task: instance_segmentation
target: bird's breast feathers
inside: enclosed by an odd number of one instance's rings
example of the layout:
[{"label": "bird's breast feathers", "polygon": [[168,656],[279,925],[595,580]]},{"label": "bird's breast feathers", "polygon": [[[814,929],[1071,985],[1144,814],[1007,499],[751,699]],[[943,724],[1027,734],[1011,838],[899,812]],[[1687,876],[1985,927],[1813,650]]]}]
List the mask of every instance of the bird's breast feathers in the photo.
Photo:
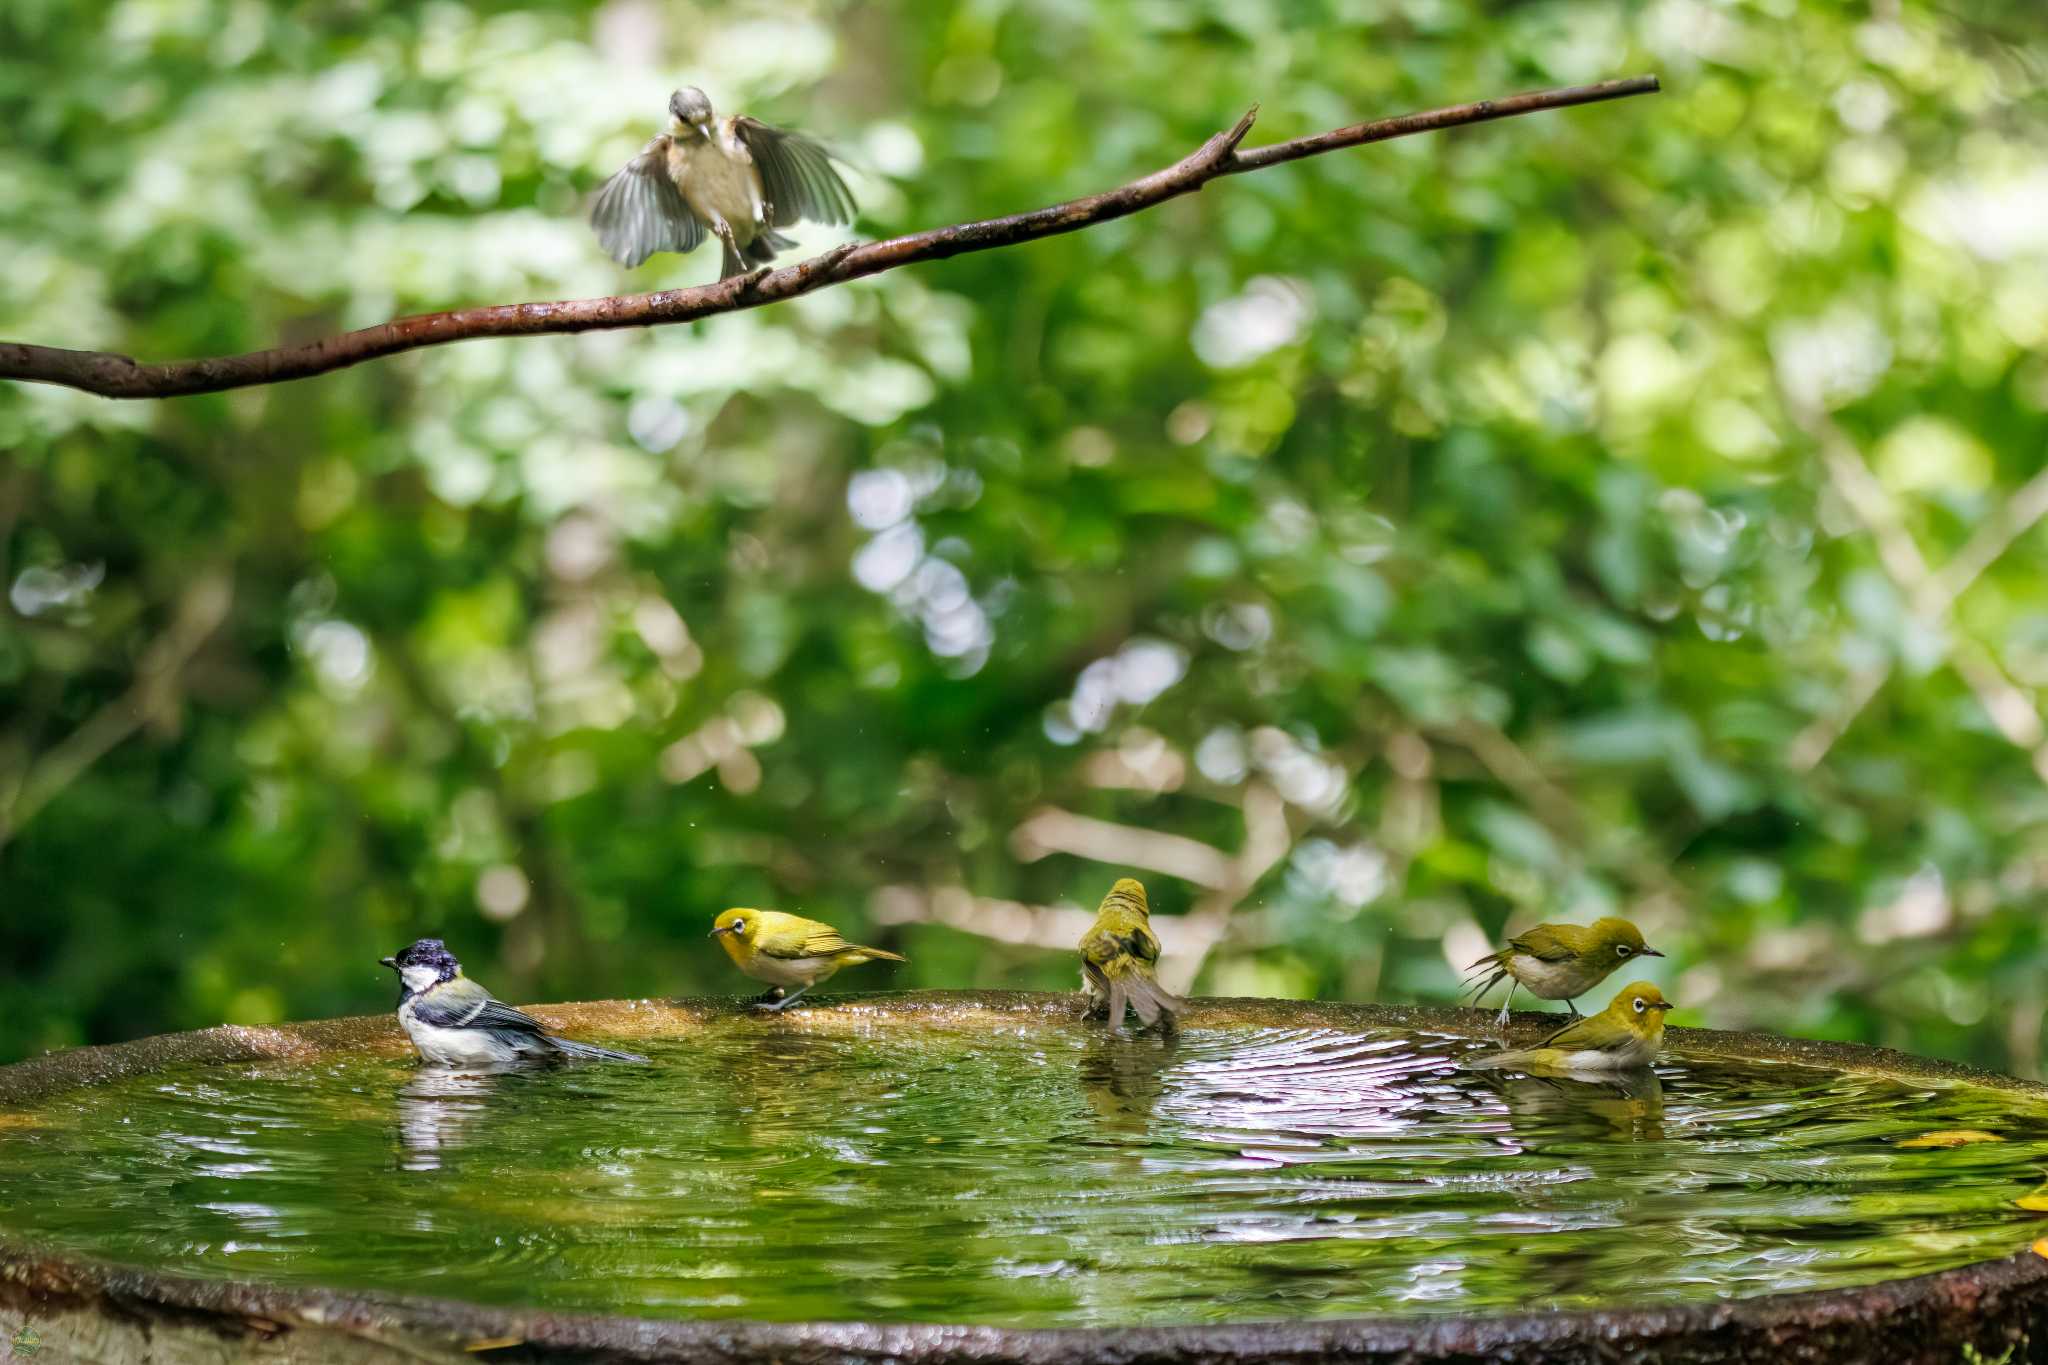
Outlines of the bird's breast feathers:
[{"label": "bird's breast feathers", "polygon": [[778,957],[756,951],[746,960],[739,963],[742,971],[755,979],[787,988],[809,985],[829,977],[839,965],[833,958],[822,956],[800,957]]},{"label": "bird's breast feathers", "polygon": [[681,138],[671,142],[669,150],[670,174],[694,215],[707,222],[716,217],[728,222],[742,247],[752,240],[763,217],[764,193],[761,178],[748,153],[722,130],[719,137],[685,143]]},{"label": "bird's breast feathers", "polygon": [[1503,966],[1513,977],[1534,994],[1543,999],[1561,999],[1574,997],[1596,985],[1607,973],[1581,960],[1547,961],[1522,953],[1511,953],[1504,959]]}]

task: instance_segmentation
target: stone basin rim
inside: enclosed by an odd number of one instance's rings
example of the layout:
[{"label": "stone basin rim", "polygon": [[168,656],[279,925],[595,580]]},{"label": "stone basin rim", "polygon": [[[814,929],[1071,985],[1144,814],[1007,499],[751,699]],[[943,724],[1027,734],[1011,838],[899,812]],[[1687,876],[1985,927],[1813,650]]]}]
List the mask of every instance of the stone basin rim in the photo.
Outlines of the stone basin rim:
[{"label": "stone basin rim", "polygon": [[[842,1361],[1062,1365],[1098,1360],[1169,1365],[1299,1358],[1369,1361],[1589,1361],[1645,1352],[1650,1360],[1707,1361],[1791,1359],[1795,1341],[1820,1352],[1816,1359],[1958,1360],[1964,1342],[1995,1352],[2048,1330],[2048,1242],[2000,1259],[1854,1288],[1765,1295],[1700,1305],[1434,1316],[1385,1316],[1138,1327],[1011,1328],[842,1321],[670,1320],[504,1308],[421,1296],[190,1277],[119,1265],[12,1240],[0,1228],[0,1325],[72,1312],[145,1325],[145,1342],[179,1330],[262,1340],[299,1333],[316,1354],[281,1358],[387,1359],[376,1343],[401,1338],[415,1359],[421,1348],[471,1360],[506,1356],[465,1351],[479,1341],[519,1341],[511,1358],[604,1361],[697,1360],[815,1365]],[[812,1010],[766,1017],[733,1000],[621,1000],[526,1007],[566,1034],[623,1040],[670,1037],[715,1023],[831,1032],[888,1023],[1050,1026],[1078,1019],[1078,996],[1052,993],[923,991],[822,997]],[[349,1049],[401,1055],[408,1048],[390,1013],[256,1028],[227,1026],[60,1052],[0,1067],[0,1108],[23,1108],[62,1093],[177,1065],[302,1060]],[[2048,1096],[2047,1084],[1886,1049],[1734,1031],[1672,1028],[1668,1045],[1683,1056],[1742,1058]],[[1217,998],[1193,1002],[1188,1027],[1264,1026],[1423,1030],[1490,1038],[1492,1010]],[[1517,1042],[1556,1025],[1553,1012],[1518,1012],[1508,1028]]]}]

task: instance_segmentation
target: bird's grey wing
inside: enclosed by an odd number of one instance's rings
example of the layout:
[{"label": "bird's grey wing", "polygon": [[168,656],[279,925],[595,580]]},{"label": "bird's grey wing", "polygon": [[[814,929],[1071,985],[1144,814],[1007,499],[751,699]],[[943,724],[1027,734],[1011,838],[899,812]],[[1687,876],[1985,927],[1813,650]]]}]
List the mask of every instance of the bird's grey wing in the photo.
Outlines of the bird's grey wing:
[{"label": "bird's grey wing", "polygon": [[642,152],[608,180],[595,196],[590,221],[603,248],[617,261],[628,268],[636,267],[657,251],[689,252],[701,243],[705,231],[683,199],[667,170],[668,136],[651,139]]},{"label": "bird's grey wing", "polygon": [[413,1005],[414,1018],[425,1024],[444,1029],[471,1028],[537,1035],[545,1031],[539,1021],[484,994],[473,996],[455,996],[446,991],[437,991],[419,998]]},{"label": "bird's grey wing", "polygon": [[773,127],[742,115],[731,120],[733,135],[745,146],[761,176],[772,228],[791,225],[800,219],[825,224],[848,224],[854,220],[855,206],[851,192],[837,172],[825,147],[807,136]]}]

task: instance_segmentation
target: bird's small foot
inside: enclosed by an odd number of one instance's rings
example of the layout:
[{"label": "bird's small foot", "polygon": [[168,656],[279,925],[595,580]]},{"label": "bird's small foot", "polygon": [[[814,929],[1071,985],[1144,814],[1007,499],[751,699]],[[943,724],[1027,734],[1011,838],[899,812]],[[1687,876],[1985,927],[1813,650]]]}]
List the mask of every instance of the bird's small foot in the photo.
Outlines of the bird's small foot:
[{"label": "bird's small foot", "polygon": [[787,995],[783,987],[776,986],[748,1002],[751,1008],[766,1010],[779,1010]]}]

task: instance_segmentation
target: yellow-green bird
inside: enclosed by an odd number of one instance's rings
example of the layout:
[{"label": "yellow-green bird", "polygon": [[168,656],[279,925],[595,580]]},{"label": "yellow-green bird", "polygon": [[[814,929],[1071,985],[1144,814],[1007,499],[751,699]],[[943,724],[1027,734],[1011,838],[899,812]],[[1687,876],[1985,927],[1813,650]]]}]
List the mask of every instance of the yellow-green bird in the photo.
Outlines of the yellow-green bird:
[{"label": "yellow-green bird", "polygon": [[1126,1010],[1136,1011],[1142,1028],[1164,1020],[1168,1025],[1187,1003],[1158,985],[1155,972],[1162,945],[1149,926],[1149,906],[1143,885],[1133,878],[1118,879],[1099,906],[1097,917],[1080,943],[1083,985],[1089,999],[1089,1013],[1105,1012],[1112,1029],[1122,1031]]},{"label": "yellow-green bird", "polygon": [[1568,1023],[1530,1049],[1506,1050],[1465,1060],[1467,1069],[1510,1069],[1538,1074],[1630,1071],[1648,1067],[1657,1056],[1663,1038],[1666,1012],[1672,1007],[1654,984],[1639,981],[1624,988],[1601,1013]]},{"label": "yellow-green bird", "polygon": [[1513,982],[1496,1022],[1504,1027],[1516,987],[1524,987],[1540,999],[1564,1000],[1573,1017],[1580,1015],[1573,1000],[1594,987],[1624,963],[1636,957],[1660,957],[1664,954],[1649,947],[1633,922],[1617,917],[1602,917],[1590,925],[1542,924],[1510,940],[1508,948],[1475,961],[1467,970],[1468,998],[1475,1003],[1504,978]]},{"label": "yellow-green bird", "polygon": [[744,974],[778,988],[754,1002],[758,1007],[780,1012],[805,991],[844,968],[878,960],[901,962],[908,960],[897,953],[849,943],[830,925],[786,913],[750,908],[731,908],[719,915],[709,936],[720,939],[729,956]]}]

